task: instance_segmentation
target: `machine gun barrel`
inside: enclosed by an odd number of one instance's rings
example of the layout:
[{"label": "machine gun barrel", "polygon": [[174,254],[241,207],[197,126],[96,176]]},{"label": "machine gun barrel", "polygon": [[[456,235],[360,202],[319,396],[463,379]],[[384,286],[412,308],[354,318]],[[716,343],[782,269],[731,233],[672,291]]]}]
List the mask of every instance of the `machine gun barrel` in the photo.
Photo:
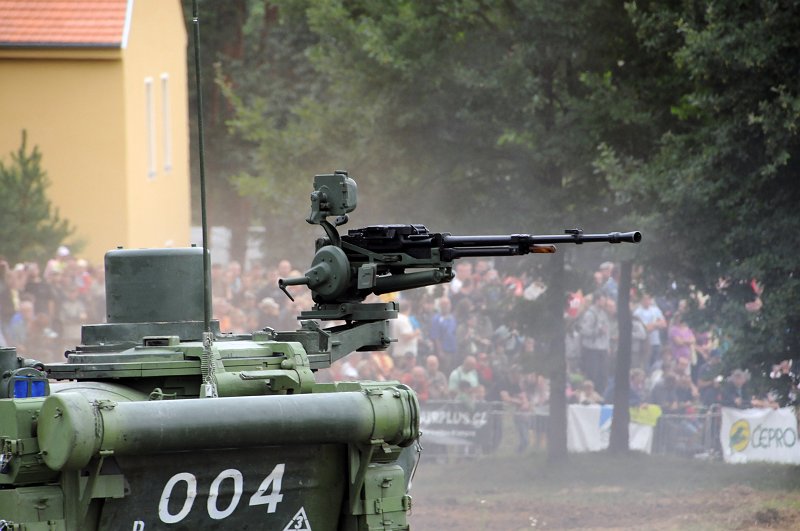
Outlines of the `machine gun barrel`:
[{"label": "machine gun barrel", "polygon": [[637,243],[641,240],[641,232],[635,231],[622,233],[616,232],[601,234],[585,234],[579,229],[566,230],[564,235],[531,235],[525,234],[474,236],[454,236],[447,234],[442,234],[440,247],[443,251],[442,255],[451,260],[469,257],[514,256],[532,253],[551,253],[556,251],[553,244],[562,243],[572,243],[577,244],[597,242],[620,243],[624,242]]},{"label": "machine gun barrel", "polygon": [[524,234],[502,235],[470,236],[460,236],[444,235],[442,239],[442,247],[447,248],[476,247],[500,247],[511,246],[528,247],[532,245],[546,245],[562,243],[573,243],[578,244],[596,242],[621,243],[638,243],[642,237],[640,232],[636,231],[620,233],[616,232],[597,234],[583,234],[581,230],[574,229],[560,235],[532,235]]}]

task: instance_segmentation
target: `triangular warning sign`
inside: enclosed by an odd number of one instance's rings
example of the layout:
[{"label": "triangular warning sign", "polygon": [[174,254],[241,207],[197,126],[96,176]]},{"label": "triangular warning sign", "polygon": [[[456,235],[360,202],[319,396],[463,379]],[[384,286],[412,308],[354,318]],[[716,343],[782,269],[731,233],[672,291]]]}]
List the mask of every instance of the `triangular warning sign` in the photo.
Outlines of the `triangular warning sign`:
[{"label": "triangular warning sign", "polygon": [[304,507],[301,507],[299,511],[295,514],[291,521],[284,527],[283,531],[313,531],[308,520]]}]

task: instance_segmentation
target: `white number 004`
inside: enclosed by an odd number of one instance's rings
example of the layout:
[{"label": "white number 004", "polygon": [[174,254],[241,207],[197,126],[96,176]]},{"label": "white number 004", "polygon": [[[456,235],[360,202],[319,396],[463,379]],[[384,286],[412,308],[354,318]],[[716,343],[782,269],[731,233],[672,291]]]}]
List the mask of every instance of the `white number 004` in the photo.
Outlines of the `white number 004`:
[{"label": "white number 004", "polygon": [[[197,494],[197,479],[192,473],[182,472],[171,477],[167,482],[162,492],[159,503],[158,510],[159,517],[162,522],[170,524],[179,522],[185,518],[191,510]],[[226,518],[236,509],[242,496],[244,479],[241,472],[235,469],[225,469],[212,481],[209,491],[207,506],[208,515],[213,519],[218,520]],[[281,487],[285,464],[277,464],[272,471],[261,483],[259,487],[249,500],[249,506],[267,505],[267,513],[274,513],[282,500]],[[169,510],[169,503],[174,487],[181,482],[186,483],[187,494],[183,504],[179,511],[173,515]],[[218,507],[218,498],[220,486],[225,480],[233,481],[233,496],[227,506],[222,509]]]}]

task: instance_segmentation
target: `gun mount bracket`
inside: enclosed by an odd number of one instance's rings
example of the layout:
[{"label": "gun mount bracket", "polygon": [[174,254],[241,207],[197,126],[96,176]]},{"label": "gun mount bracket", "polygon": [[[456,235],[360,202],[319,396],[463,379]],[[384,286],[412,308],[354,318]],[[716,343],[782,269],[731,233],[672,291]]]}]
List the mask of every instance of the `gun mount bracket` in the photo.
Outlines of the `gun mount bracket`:
[{"label": "gun mount bracket", "polygon": [[313,310],[301,312],[297,319],[303,320],[315,319],[325,321],[335,320],[354,321],[376,321],[397,318],[399,305],[393,301],[388,303],[353,303],[331,304],[319,304],[315,306]]}]

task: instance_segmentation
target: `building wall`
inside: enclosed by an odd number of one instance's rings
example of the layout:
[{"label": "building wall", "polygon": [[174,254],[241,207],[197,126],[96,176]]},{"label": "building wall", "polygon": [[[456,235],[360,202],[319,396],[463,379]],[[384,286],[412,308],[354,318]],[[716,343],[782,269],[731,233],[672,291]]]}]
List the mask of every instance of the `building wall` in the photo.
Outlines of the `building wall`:
[{"label": "building wall", "polygon": [[42,164],[50,179],[49,197],[60,213],[76,227],[76,237],[87,242],[82,254],[97,264],[105,251],[120,242],[119,236],[126,234],[128,221],[125,182],[125,157],[122,64],[111,55],[109,59],[75,60],[64,54],[65,59],[41,58],[41,54],[9,56],[0,52],[0,155],[6,162],[10,161],[9,153],[19,148],[22,128],[27,130],[29,147],[38,146],[42,154]]},{"label": "building wall", "polygon": [[[22,128],[27,129],[29,146],[38,145],[43,155],[42,163],[51,181],[49,197],[60,213],[77,228],[75,237],[86,242],[81,255],[96,264],[102,263],[104,252],[117,246],[140,247],[187,246],[190,238],[190,196],[186,70],[186,34],[180,0],[134,0],[128,41],[125,49],[0,49],[0,157],[8,161],[8,154],[19,148]],[[145,78],[152,78],[154,171],[149,173],[148,162],[149,137]],[[165,123],[171,147],[171,166],[166,168]],[[164,106],[163,73],[167,80],[169,104]],[[168,122],[164,121],[164,109],[170,112]]]},{"label": "building wall", "polygon": [[[187,40],[180,0],[135,0],[128,44],[124,52],[124,74],[127,93],[125,111],[128,125],[126,141],[129,155],[127,160],[128,226],[127,247],[142,247],[185,246],[189,245],[190,209],[190,191],[188,141],[186,49]],[[150,84],[148,100],[146,79]]]}]

